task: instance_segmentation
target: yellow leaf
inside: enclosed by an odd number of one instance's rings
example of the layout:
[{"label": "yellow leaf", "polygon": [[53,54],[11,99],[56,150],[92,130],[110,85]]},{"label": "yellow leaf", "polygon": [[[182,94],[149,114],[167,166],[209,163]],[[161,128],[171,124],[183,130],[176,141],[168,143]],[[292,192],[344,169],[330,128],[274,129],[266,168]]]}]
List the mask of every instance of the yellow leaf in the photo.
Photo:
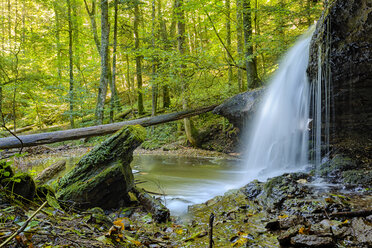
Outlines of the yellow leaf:
[{"label": "yellow leaf", "polygon": [[283,215],[278,216],[279,219],[283,219],[288,217],[289,216],[285,214]]},{"label": "yellow leaf", "polygon": [[125,228],[125,221],[128,221],[128,218],[120,218],[113,222],[114,225],[121,227],[121,230],[124,230]]},{"label": "yellow leaf", "polygon": [[178,234],[182,234],[183,233],[183,229],[177,229],[175,232]]},{"label": "yellow leaf", "polygon": [[249,240],[246,238],[240,237],[242,238],[240,238],[230,246],[234,247],[238,247],[243,245]]},{"label": "yellow leaf", "polygon": [[298,232],[300,234],[308,235],[309,233],[309,228],[301,227]]}]

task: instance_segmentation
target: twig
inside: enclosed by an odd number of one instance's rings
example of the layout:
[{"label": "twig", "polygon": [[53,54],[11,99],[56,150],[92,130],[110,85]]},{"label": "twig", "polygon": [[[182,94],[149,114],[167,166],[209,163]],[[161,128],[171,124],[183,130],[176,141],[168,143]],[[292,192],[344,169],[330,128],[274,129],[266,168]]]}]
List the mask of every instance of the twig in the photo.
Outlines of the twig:
[{"label": "twig", "polygon": [[21,148],[20,149],[19,154],[21,154],[24,146],[23,141],[15,134],[9,129],[6,127],[5,122],[4,116],[2,112],[2,122],[3,120],[2,127],[17,139],[19,140],[21,144]]},{"label": "twig", "polygon": [[371,209],[369,210],[354,211],[348,212],[342,212],[332,213],[331,212],[330,217],[363,217],[367,216],[372,215],[372,211]]},{"label": "twig", "polygon": [[16,236],[22,232],[27,226],[31,220],[35,217],[37,213],[41,211],[41,210],[47,203],[47,201],[45,201],[26,221],[17,231],[6,240],[0,245],[0,248],[5,246],[8,243]]},{"label": "twig", "polygon": [[213,238],[213,225],[214,217],[215,217],[213,213],[212,212],[209,218],[209,248],[212,248],[214,243]]}]

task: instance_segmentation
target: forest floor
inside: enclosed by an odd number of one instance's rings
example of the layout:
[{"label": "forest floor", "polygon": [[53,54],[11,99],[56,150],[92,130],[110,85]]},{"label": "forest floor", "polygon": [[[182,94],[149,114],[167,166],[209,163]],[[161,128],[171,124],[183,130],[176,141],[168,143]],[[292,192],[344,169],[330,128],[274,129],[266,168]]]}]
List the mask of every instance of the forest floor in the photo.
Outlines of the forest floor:
[{"label": "forest floor", "polygon": [[[202,204],[190,206],[188,216],[172,216],[168,223],[156,223],[150,214],[140,205],[135,196],[132,196],[132,204],[128,207],[107,211],[97,208],[81,210],[60,205],[51,199],[47,199],[48,204],[27,222],[43,201],[33,202],[22,201],[14,198],[10,199],[6,193],[0,195],[0,247],[168,247],[210,247],[212,241],[215,247],[294,247],[372,247],[372,200],[371,189],[367,187],[329,187],[325,184],[320,187],[314,187],[316,178],[310,174],[302,173],[293,173],[270,179],[265,183],[253,182],[240,189],[227,192],[224,196],[218,196]],[[134,154],[149,154],[206,157],[236,158],[238,154],[231,155],[179,146],[175,149],[169,147],[148,151],[139,147]],[[91,147],[78,147],[60,146],[55,148],[41,147],[27,150],[31,159],[46,156],[69,156],[80,155],[89,151]],[[19,168],[32,164],[32,160],[17,159]],[[4,246],[1,243],[15,233],[15,237]]]}]

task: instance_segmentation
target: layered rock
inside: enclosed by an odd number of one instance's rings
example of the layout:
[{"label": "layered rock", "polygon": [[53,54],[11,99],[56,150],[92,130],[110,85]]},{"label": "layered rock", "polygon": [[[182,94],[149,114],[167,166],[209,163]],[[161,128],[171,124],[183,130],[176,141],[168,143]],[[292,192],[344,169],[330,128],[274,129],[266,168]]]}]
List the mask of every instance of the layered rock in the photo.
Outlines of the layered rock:
[{"label": "layered rock", "polygon": [[100,207],[104,209],[114,208],[124,205],[129,202],[128,192],[133,188],[134,184],[133,176],[130,165],[133,158],[133,150],[137,147],[144,141],[146,132],[144,128],[139,126],[126,126],[106,140],[83,157],[72,170],[59,180],[57,196],[59,200],[66,203],[75,204],[81,208]]},{"label": "layered rock", "polygon": [[[319,21],[312,39],[310,50],[310,57],[308,71],[309,79],[316,85],[321,75],[322,89],[329,87],[327,94],[323,92],[322,96],[323,100],[323,119],[325,119],[326,110],[325,99],[329,100],[330,109],[328,110],[329,114],[330,140],[331,146],[336,144],[345,151],[354,150],[359,147],[361,142],[365,144],[371,143],[372,135],[372,18],[372,3],[368,0],[350,0],[344,1],[338,0],[332,2],[328,7]],[[370,145],[365,145],[359,148],[359,153],[365,152],[367,157],[370,151],[362,151]]]}]

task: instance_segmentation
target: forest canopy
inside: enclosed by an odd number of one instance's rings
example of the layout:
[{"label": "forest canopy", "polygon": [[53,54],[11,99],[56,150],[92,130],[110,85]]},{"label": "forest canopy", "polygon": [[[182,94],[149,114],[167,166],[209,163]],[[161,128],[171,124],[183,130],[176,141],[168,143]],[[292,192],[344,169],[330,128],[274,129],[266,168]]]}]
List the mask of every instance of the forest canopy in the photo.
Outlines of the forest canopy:
[{"label": "forest canopy", "polygon": [[248,89],[262,86],[277,67],[278,59],[293,43],[320,15],[322,2],[314,0],[224,0],[201,1],[197,0],[143,0],[0,0],[0,7],[0,105],[2,124],[14,130],[31,125],[41,128],[64,123],[71,127],[84,126],[112,122],[117,114],[130,110],[139,115],[153,114],[169,109],[178,110],[218,103],[231,96]]}]

